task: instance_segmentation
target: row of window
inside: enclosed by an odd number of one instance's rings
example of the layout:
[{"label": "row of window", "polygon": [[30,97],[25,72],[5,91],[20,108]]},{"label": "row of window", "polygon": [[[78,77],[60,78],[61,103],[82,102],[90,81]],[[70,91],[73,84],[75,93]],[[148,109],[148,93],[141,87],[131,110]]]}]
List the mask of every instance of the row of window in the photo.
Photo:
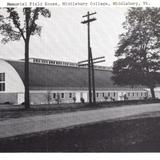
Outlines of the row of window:
[{"label": "row of window", "polygon": [[[53,97],[54,99],[57,98],[64,98],[64,93],[53,93]],[[75,94],[73,93],[67,93],[69,94],[69,98],[73,98]],[[100,93],[96,93],[96,97],[99,97],[100,95]],[[105,93],[102,93],[102,96],[105,97],[106,96]],[[116,94],[114,91],[113,94],[114,98]],[[108,96],[111,96],[111,93],[108,93]],[[81,97],[83,97],[83,95],[81,92]]]},{"label": "row of window", "polygon": [[[116,96],[116,92],[108,92],[106,93],[96,93],[96,97],[100,97],[101,94],[103,98],[104,97],[106,97],[104,96],[109,97],[115,97]],[[145,92],[129,92],[125,95],[129,97],[131,96],[135,97],[133,96],[142,96],[140,97],[144,96],[147,96],[147,93]]]},{"label": "row of window", "polygon": [[58,61],[48,60],[38,59],[34,59],[33,62],[38,63],[50,64],[57,65],[70,66],[78,67],[76,66],[79,66],[75,63],[69,62]]},{"label": "row of window", "polygon": [[[102,97],[115,97],[116,96],[116,92],[109,92],[107,93],[96,93],[96,96],[97,98],[101,96],[99,95],[102,95]],[[128,97],[133,96],[147,96],[147,93],[145,92],[128,92],[127,95]],[[65,98],[64,95],[65,97],[64,93],[53,93],[53,97],[54,99],[57,98]],[[73,98],[74,97],[74,93],[67,93],[69,94],[69,98]],[[80,96],[83,97],[83,95]]]},{"label": "row of window", "polygon": [[130,97],[131,96],[135,97],[133,96],[138,96],[136,97],[141,96],[142,97],[143,96],[147,96],[147,93],[145,92],[131,92],[133,93],[128,92],[127,95]]},{"label": "row of window", "polygon": [[96,93],[96,97],[100,97],[100,94],[102,94],[102,97],[108,96],[107,97],[113,96],[114,98],[116,96],[116,92],[109,92],[107,93]]},{"label": "row of window", "polygon": [[[60,98],[62,98],[63,99],[65,95],[63,94],[65,93],[53,93],[53,99]],[[69,98],[73,98],[73,93],[69,93]]]},{"label": "row of window", "polygon": [[[38,59],[33,59],[33,62],[36,63],[41,63],[45,64],[58,65],[67,66],[78,67],[79,65],[76,63],[70,62],[58,61],[52,60]],[[97,69],[105,70],[112,69],[105,66],[96,66],[95,64],[94,68]],[[80,66],[86,68],[88,66]]]}]

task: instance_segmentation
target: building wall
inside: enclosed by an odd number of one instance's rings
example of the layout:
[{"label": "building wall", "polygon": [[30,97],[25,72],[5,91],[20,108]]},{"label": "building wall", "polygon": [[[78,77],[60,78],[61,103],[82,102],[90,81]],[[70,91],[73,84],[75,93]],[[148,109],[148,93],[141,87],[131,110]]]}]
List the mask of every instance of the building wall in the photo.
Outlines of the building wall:
[{"label": "building wall", "polygon": [[[84,101],[87,102],[88,102],[88,92],[86,91],[32,91],[30,94],[31,105],[32,104],[46,104],[67,103],[74,103],[74,99],[73,98],[74,96],[76,100],[75,102],[77,103],[81,102],[81,98],[83,97]],[[143,91],[144,90],[140,91],[97,91],[96,94],[96,100],[97,102],[108,101],[127,100],[137,100],[144,99],[147,95],[147,91]],[[123,97],[125,96],[126,98]]]},{"label": "building wall", "polygon": [[77,103],[81,102],[80,99],[82,96],[84,99],[86,103],[88,101],[87,92],[88,91],[31,91],[30,94],[30,98],[31,104],[48,104],[65,103],[74,103],[74,99],[75,97],[75,102]]},{"label": "building wall", "polygon": [[133,91],[135,92],[131,91],[130,92],[126,92],[126,97],[127,95],[128,100],[141,100],[146,98],[147,96],[148,98],[148,94],[147,91]]},{"label": "building wall", "polygon": [[118,96],[118,92],[112,91],[97,91],[96,94],[96,100],[97,102],[104,101],[113,101],[119,99],[117,98]]},{"label": "building wall", "polygon": [[[157,87],[154,89],[155,93],[155,97],[159,99],[160,99],[160,87]],[[148,93],[148,97],[152,97],[151,94],[150,89],[146,88],[146,90]]]},{"label": "building wall", "polygon": [[[80,103],[82,97],[84,100],[84,102],[88,102],[88,95],[87,91],[30,91],[30,100],[31,104],[48,104],[67,103],[74,103],[74,98],[75,96],[75,101],[76,103]],[[147,92],[145,91],[123,91],[97,91],[96,94],[96,101],[99,102],[108,101],[127,100],[136,100],[143,99],[147,96]],[[0,103],[10,102],[11,103],[16,104],[20,104],[24,102],[24,93],[20,92],[21,93],[0,93]],[[126,95],[126,98],[123,97]]]},{"label": "building wall", "polygon": [[[10,102],[16,104],[20,104],[24,102],[24,85],[18,73],[17,72],[9,63],[2,59],[0,59],[0,73],[5,73],[5,82],[4,80],[5,86],[5,91],[0,91],[0,103]],[[83,98],[85,102],[88,102],[88,91],[84,90],[75,91],[73,90],[67,90],[61,91],[57,90],[51,91],[43,91],[37,90],[39,91],[30,91],[30,96],[31,104],[58,103],[58,99],[59,99],[59,103],[72,103],[74,102],[74,98],[75,96],[76,102],[81,102],[81,98]],[[147,91],[140,91],[96,91],[96,101],[105,101],[124,100],[124,96],[126,96],[128,100],[137,99],[143,99],[147,96],[145,92],[148,92]],[[160,99],[160,89],[156,91],[156,97],[157,95]]]},{"label": "building wall", "polygon": [[18,100],[17,102],[18,98],[17,93],[0,93],[0,103],[2,104],[3,103],[7,103],[8,102],[12,104],[18,104]]},{"label": "building wall", "polygon": [[120,100],[135,100],[144,99],[147,95],[147,91],[145,91],[141,90],[143,91],[97,91],[96,94],[96,100],[99,101],[112,101],[117,100],[115,101]]},{"label": "building wall", "polygon": [[17,104],[20,104],[24,102],[24,93],[17,93]]},{"label": "building wall", "polygon": [[0,93],[6,92],[9,93],[15,93],[24,92],[24,85],[20,77],[16,71],[10,64],[5,61],[1,59],[0,60],[0,73],[5,73],[5,91],[0,91]]}]

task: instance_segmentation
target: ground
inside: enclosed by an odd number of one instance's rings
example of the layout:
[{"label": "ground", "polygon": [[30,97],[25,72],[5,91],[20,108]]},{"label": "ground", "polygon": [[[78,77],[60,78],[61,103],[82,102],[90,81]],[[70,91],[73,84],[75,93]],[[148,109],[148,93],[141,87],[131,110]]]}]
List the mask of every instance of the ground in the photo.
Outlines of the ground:
[{"label": "ground", "polygon": [[125,101],[109,102],[99,103],[93,106],[94,105],[83,104],[79,103],[75,104],[74,103],[70,104],[63,104],[39,105],[31,105],[31,108],[27,110],[24,109],[24,106],[20,105],[0,105],[0,121],[9,120],[7,119],[16,118],[29,117],[33,116],[42,115],[48,115],[61,113],[72,112],[80,111],[93,110],[103,108],[124,107],[122,106],[127,105],[135,105],[151,103],[160,103],[160,100],[150,101],[152,100],[145,101],[147,100],[134,101]]},{"label": "ground", "polygon": [[[111,108],[107,108],[103,107],[98,109],[83,110],[78,110],[75,112],[66,112],[55,114],[51,114],[43,115],[43,114],[32,116],[27,114],[27,116],[14,118],[8,117],[8,119],[0,121],[0,152],[159,152],[160,150],[160,107],[159,103],[155,104],[128,105],[124,106]],[[7,108],[1,109],[7,111]],[[15,109],[11,108],[9,110]]]},{"label": "ground", "polygon": [[[47,152],[160,152],[160,117],[157,117],[160,113],[151,113],[153,114],[148,114],[137,116],[132,117],[109,122],[101,122],[94,124],[87,125],[64,129],[54,131],[40,132],[37,134],[31,134],[23,136],[19,136],[12,138],[0,140],[0,151],[3,152]],[[156,115],[156,118],[153,116]]]}]

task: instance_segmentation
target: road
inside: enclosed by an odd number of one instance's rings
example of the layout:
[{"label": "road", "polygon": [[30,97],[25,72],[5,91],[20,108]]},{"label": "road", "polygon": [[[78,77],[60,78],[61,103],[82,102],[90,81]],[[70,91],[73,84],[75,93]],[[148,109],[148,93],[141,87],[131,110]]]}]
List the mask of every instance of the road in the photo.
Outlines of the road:
[{"label": "road", "polygon": [[42,131],[59,129],[69,127],[76,125],[80,125],[90,123],[98,122],[103,121],[112,120],[125,117],[137,115],[145,113],[160,111],[160,104],[145,104],[141,105],[130,105],[121,107],[107,108],[98,109],[94,110],[82,111],[73,112],[56,114],[50,115],[36,116],[21,118],[5,120],[6,121],[0,121],[0,138],[2,138],[20,135],[31,133],[34,133]]}]

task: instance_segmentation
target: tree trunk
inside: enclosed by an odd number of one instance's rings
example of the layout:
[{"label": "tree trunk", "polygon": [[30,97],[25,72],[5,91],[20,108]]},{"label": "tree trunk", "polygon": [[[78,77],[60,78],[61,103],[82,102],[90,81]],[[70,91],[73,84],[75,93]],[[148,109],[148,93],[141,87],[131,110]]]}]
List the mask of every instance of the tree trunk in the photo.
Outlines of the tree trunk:
[{"label": "tree trunk", "polygon": [[29,38],[26,38],[25,45],[25,82],[24,80],[25,86],[25,109],[29,109],[30,108],[30,104],[29,89]]},{"label": "tree trunk", "polygon": [[150,87],[150,88],[152,99],[155,99],[155,96],[154,87]]}]

